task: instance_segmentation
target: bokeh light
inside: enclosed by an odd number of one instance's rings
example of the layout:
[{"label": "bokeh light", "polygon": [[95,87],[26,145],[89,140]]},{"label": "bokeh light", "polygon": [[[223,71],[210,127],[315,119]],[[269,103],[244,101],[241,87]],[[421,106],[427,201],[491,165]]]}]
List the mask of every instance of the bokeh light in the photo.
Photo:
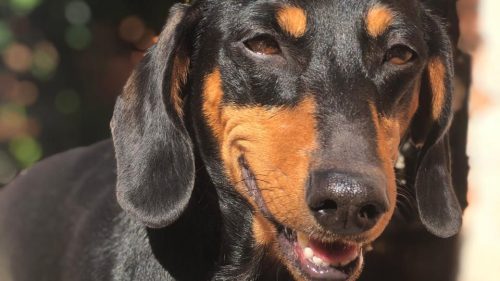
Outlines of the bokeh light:
[{"label": "bokeh light", "polygon": [[90,21],[91,17],[91,10],[89,6],[86,2],[80,1],[74,1],[68,3],[65,8],[65,17],[69,23],[73,24],[74,25],[84,25],[88,23]]},{"label": "bokeh light", "polygon": [[40,145],[37,140],[29,136],[22,137],[16,138],[9,142],[9,151],[23,167],[29,167],[37,161],[42,157],[42,149]]},{"label": "bokeh light", "polygon": [[146,29],[145,25],[142,19],[136,16],[130,16],[122,20],[119,26],[119,32],[120,38],[128,42],[133,43],[140,41],[144,34]]},{"label": "bokeh light", "polygon": [[33,56],[33,61],[32,72],[34,76],[42,80],[46,80],[52,76],[58,65],[59,61],[59,55],[56,49],[51,42],[44,41],[37,44],[34,49]]},{"label": "bokeh light", "polygon": [[16,165],[9,155],[5,152],[1,150],[0,151],[0,185],[2,185],[9,182],[15,176],[17,172],[17,168]]},{"label": "bokeh light", "polygon": [[39,93],[37,86],[33,82],[29,81],[22,81],[18,83],[17,88],[14,92],[12,96],[12,102],[13,102],[21,106],[30,106],[34,104],[37,100]]},{"label": "bokeh light", "polygon": [[8,26],[4,21],[0,20],[0,51],[2,50],[11,42],[12,38],[12,34]]},{"label": "bokeh light", "polygon": [[2,100],[7,102],[11,102],[19,106],[24,106],[24,107],[33,105],[36,101],[38,97],[38,87],[33,82],[29,81],[19,81],[14,78],[10,76],[0,76],[0,90],[2,93]]},{"label": "bokeh light", "polygon": [[66,30],[65,36],[66,42],[70,47],[76,50],[82,50],[88,47],[90,44],[92,40],[92,34],[90,30],[85,26],[77,25],[70,25]]},{"label": "bokeh light", "polygon": [[12,103],[3,103],[0,107],[0,141],[6,141],[23,134],[27,133],[27,129],[28,127],[27,122],[27,118],[25,108],[16,104]]},{"label": "bokeh light", "polygon": [[[119,94],[132,68],[142,57],[145,49],[153,43],[152,38],[157,35],[164,22],[170,6],[177,1],[171,0],[148,3],[143,1],[101,0],[69,0],[59,1],[37,0],[0,0],[0,189],[13,175],[36,159],[79,145],[86,145],[109,136],[108,121],[115,97]],[[29,151],[25,154],[20,153],[21,147],[27,147]]]},{"label": "bokeh light", "polygon": [[15,12],[19,14],[26,14],[30,12],[40,4],[41,0],[11,0],[9,1],[11,9]]},{"label": "bokeh light", "polygon": [[19,43],[12,43],[4,50],[2,55],[5,65],[11,70],[17,72],[26,72],[31,68],[33,55],[31,49],[27,46],[23,44]]},{"label": "bokeh light", "polygon": [[0,97],[2,100],[7,98],[13,90],[17,85],[18,82],[16,78],[13,74],[0,74]]}]

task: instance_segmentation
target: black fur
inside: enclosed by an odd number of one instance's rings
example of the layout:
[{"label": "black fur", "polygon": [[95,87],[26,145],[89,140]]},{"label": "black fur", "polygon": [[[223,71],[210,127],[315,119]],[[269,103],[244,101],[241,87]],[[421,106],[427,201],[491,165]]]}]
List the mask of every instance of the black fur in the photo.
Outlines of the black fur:
[{"label": "black fur", "polygon": [[[292,107],[300,100],[305,89],[315,92],[321,102],[318,110],[321,144],[326,157],[344,152],[348,158],[354,155],[366,162],[372,161],[372,150],[363,140],[374,138],[373,129],[364,125],[370,115],[363,115],[367,108],[360,102],[372,98],[381,114],[388,114],[400,102],[407,99],[418,73],[425,73],[427,58],[438,55],[446,64],[446,101],[440,119],[435,122],[429,119],[432,96],[427,77],[423,76],[419,110],[411,126],[410,137],[425,144],[417,152],[418,162],[415,173],[415,191],[418,210],[423,225],[436,236],[447,237],[458,233],[461,221],[461,212],[451,185],[447,132],[451,117],[451,80],[453,75],[450,44],[440,24],[421,4],[414,1],[384,1],[404,12],[406,22],[398,23],[399,34],[420,53],[419,60],[398,77],[392,70],[378,71],[374,66],[387,42],[376,42],[362,33],[360,21],[352,20],[362,14],[368,1],[353,0],[351,4],[330,1],[290,1],[305,6],[321,28],[309,30],[303,38],[293,39],[277,34],[276,27],[269,17],[283,1],[239,1],[201,0],[190,6],[178,4],[172,8],[169,19],[157,45],[151,49],[133,73],[116,105],[112,123],[113,143],[107,141],[85,148],[76,149],[45,160],[20,176],[0,194],[0,280],[26,281],[63,280],[290,280],[291,276],[281,263],[269,255],[271,249],[256,245],[252,230],[254,209],[234,188],[225,173],[214,139],[201,112],[203,78],[218,65],[224,78],[224,103],[241,105],[284,106]],[[284,68],[279,64],[256,62],[242,55],[242,42],[260,32],[270,33],[278,37],[289,64]],[[190,59],[189,73],[186,81],[172,81],[175,57]],[[170,84],[180,82],[179,96],[183,102],[183,112],[177,112],[171,98]],[[339,112],[352,121],[342,124],[330,117]],[[343,144],[332,134],[345,132]],[[333,143],[340,143],[338,150],[328,149]]]},{"label": "black fur", "polygon": [[[432,121],[429,110],[432,106],[432,90],[429,84],[429,73],[423,76],[424,81],[420,99],[421,106],[415,117],[413,136],[425,139],[417,160],[417,169],[415,181],[416,198],[418,211],[423,225],[436,236],[445,238],[455,235],[461,227],[462,210],[454,191],[451,179],[451,163],[449,143],[447,132],[452,120],[452,111],[451,106],[452,102],[453,56],[451,44],[442,26],[436,18],[426,14],[425,19],[425,27],[431,35],[427,38],[429,47],[429,56],[438,57],[444,62],[446,71],[445,76],[445,103],[439,120]],[[441,192],[435,193],[436,188],[440,188]]]},{"label": "black fur", "polygon": [[195,174],[193,149],[182,118],[174,113],[173,106],[163,94],[169,89],[172,64],[167,63],[176,55],[176,50],[183,47],[181,43],[188,25],[185,13],[187,7],[178,5],[172,8],[170,16],[158,44],[151,49],[134,72],[126,86],[123,95],[117,99],[114,117],[111,124],[118,168],[117,183],[117,189],[118,201],[124,209],[148,226],[157,227],[168,225],[177,219],[186,207],[192,192]]}]

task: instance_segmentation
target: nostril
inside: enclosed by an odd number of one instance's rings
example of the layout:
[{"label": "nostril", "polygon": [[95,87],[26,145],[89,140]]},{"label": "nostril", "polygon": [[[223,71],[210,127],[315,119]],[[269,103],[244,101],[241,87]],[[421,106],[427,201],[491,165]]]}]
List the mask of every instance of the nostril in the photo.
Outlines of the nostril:
[{"label": "nostril", "polygon": [[367,204],[360,209],[358,213],[358,218],[362,221],[367,223],[374,222],[379,217],[381,213],[377,207],[373,204]]}]

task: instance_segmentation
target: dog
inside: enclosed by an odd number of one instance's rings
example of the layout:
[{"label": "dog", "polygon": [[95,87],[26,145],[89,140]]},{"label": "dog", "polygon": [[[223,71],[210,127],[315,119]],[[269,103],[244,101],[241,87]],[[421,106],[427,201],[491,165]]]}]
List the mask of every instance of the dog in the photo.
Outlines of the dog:
[{"label": "dog", "polygon": [[7,281],[56,280],[357,280],[362,272],[364,254],[385,229],[396,210],[398,189],[395,169],[403,145],[408,144],[415,148],[414,178],[405,179],[413,186],[416,209],[423,226],[437,237],[449,237],[459,233],[462,212],[451,184],[449,147],[447,133],[452,117],[451,111],[453,67],[451,44],[441,21],[417,0],[272,0],[199,0],[191,5],[177,4],[171,9],[168,20],[155,46],[151,48],[133,72],[116,104],[111,124],[112,140],[60,154],[43,161],[22,174],[0,193],[0,278]]}]

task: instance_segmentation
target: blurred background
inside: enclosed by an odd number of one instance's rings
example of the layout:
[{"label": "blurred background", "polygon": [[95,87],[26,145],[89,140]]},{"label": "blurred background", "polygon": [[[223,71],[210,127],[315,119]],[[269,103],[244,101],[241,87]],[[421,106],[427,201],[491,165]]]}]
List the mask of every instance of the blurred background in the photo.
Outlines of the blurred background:
[{"label": "blurred background", "polygon": [[[119,94],[133,66],[141,59],[143,52],[153,43],[166,18],[169,6],[176,1],[156,0],[0,0],[0,187],[10,181],[18,172],[45,157],[76,146],[87,145],[110,136],[109,123],[115,98]],[[469,206],[466,212],[463,233],[462,267],[459,281],[500,281],[500,190],[498,186],[500,181],[500,32],[500,0],[458,0],[461,33],[460,48],[473,57],[473,80],[470,109],[471,117],[470,121],[468,151],[471,168],[469,179]]]},{"label": "blurred background", "polygon": [[137,0],[0,0],[0,186],[6,183],[21,169],[28,167],[40,159],[75,146],[87,145],[110,136],[109,123],[115,98],[119,94],[134,64],[141,59],[143,51],[151,45],[166,19],[169,6],[176,1]]},{"label": "blurred background", "polygon": [[472,66],[473,78],[471,91],[470,118],[468,141],[468,154],[470,158],[469,190],[468,195],[469,207],[466,209],[462,234],[462,267],[459,281],[500,281],[500,142],[500,18],[498,14],[500,10],[500,0],[458,0],[458,11],[461,20],[460,27],[462,34],[459,48],[472,55],[473,62]]}]

